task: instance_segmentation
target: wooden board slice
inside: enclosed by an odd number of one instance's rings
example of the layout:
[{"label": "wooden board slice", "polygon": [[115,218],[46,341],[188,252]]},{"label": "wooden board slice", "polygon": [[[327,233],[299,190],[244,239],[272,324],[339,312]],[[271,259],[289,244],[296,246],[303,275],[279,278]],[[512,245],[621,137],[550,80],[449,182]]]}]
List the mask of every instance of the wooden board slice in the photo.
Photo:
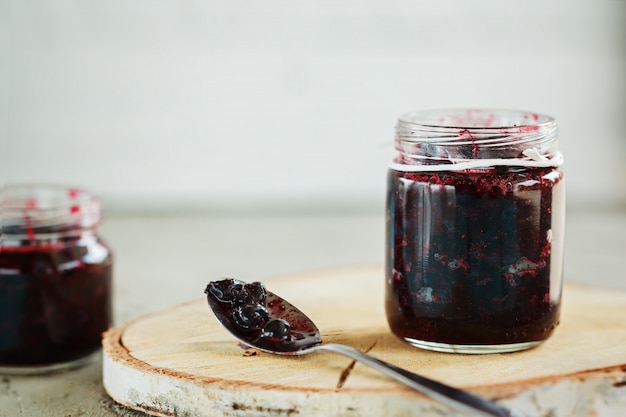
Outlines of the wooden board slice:
[{"label": "wooden board slice", "polygon": [[[337,355],[320,353],[298,357],[282,357],[242,348],[217,322],[202,298],[161,312],[140,317],[107,332],[103,340],[104,353],[103,378],[105,389],[114,400],[126,406],[157,416],[427,416],[458,415],[443,405],[432,401],[362,365]],[[525,411],[530,416],[626,416],[626,292],[566,284],[561,323],[553,337],[535,349],[510,354],[466,355],[427,352],[412,347],[390,334],[385,319],[383,301],[383,270],[378,265],[317,271],[299,275],[266,280],[267,287],[299,307],[319,325],[325,342],[348,344],[394,364]]]}]

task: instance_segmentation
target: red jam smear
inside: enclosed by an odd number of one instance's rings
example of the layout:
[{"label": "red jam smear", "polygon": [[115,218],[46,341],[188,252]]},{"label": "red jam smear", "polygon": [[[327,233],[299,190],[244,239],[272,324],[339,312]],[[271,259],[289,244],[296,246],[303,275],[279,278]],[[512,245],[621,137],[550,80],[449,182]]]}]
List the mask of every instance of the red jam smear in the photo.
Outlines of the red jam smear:
[{"label": "red jam smear", "polygon": [[75,361],[96,351],[101,347],[101,334],[110,326],[112,314],[112,266],[110,250],[107,245],[96,237],[31,246],[0,247],[0,365],[13,366],[42,366]]},{"label": "red jam smear", "polygon": [[386,311],[391,330],[399,337],[423,341],[462,345],[494,345],[540,341],[550,336],[559,321],[561,268],[551,268],[551,257],[555,249],[554,244],[562,245],[562,241],[553,242],[553,204],[562,204],[564,188],[562,173],[552,168],[519,169],[508,167],[478,171],[404,172],[390,170],[388,178],[387,219]]}]

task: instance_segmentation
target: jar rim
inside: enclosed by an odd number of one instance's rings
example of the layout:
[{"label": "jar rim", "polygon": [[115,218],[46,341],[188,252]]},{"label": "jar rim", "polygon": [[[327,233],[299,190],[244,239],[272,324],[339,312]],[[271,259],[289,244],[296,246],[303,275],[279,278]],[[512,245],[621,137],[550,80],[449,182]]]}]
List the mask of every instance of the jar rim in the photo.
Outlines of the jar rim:
[{"label": "jar rim", "polygon": [[426,109],[409,112],[402,115],[398,118],[398,125],[410,125],[427,128],[480,130],[484,131],[508,129],[516,129],[527,126],[546,127],[556,124],[555,118],[547,114],[513,109],[485,108],[461,108],[435,109]]},{"label": "jar rim", "polygon": [[94,194],[83,189],[51,184],[7,184],[0,188],[0,229],[4,235],[26,235],[31,236],[41,234],[66,234],[78,230],[82,230],[97,227],[101,219],[101,205],[100,198]]},{"label": "jar rim", "polygon": [[426,169],[415,167],[419,165],[450,165],[440,169],[466,169],[462,167],[491,167],[496,165],[537,167],[542,166],[558,166],[563,162],[558,147],[558,129],[556,121],[552,116],[519,110],[476,108],[452,108],[442,109],[419,110],[405,114],[399,118],[396,127],[395,147],[398,153],[393,163],[395,169],[411,170]]}]

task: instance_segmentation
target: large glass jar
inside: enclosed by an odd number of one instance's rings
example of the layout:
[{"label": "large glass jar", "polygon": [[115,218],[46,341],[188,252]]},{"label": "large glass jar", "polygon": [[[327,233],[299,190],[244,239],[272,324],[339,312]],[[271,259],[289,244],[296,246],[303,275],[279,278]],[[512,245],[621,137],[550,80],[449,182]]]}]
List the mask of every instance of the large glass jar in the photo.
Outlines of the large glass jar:
[{"label": "large glass jar", "polygon": [[98,235],[98,227],[101,217],[100,201],[96,196],[81,190],[44,186],[7,186],[0,190],[1,225],[0,256],[0,372],[17,373],[36,373],[76,366],[87,362],[97,353],[101,345],[101,334],[111,324],[112,280],[112,259],[110,249]]},{"label": "large glass jar", "polygon": [[518,111],[461,109],[424,111],[407,114],[399,118],[396,129],[396,155],[388,173],[386,259],[386,313],[392,332],[417,347],[437,351],[467,353],[489,353],[517,351],[535,346],[549,337],[559,322],[563,268],[564,198],[564,177],[558,166],[563,162],[558,147],[556,120],[548,116]]}]

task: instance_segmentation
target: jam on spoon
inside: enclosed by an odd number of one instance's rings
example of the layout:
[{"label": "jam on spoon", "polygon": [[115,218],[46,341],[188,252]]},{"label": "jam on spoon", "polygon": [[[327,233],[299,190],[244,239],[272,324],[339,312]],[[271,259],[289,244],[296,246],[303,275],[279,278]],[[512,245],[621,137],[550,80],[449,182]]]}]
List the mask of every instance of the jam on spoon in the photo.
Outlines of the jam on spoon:
[{"label": "jam on spoon", "polygon": [[301,355],[321,351],[327,351],[340,354],[367,365],[416,390],[457,410],[473,415],[497,417],[523,417],[523,413],[507,409],[491,401],[429,379],[375,358],[348,346],[336,344],[322,344],[321,333],[317,327],[304,313],[282,298],[266,290],[264,285],[259,282],[248,283],[230,278],[210,282],[206,287],[205,292],[209,305],[219,322],[234,336],[245,345],[270,353],[282,355]]},{"label": "jam on spoon", "polygon": [[246,344],[272,353],[291,354],[297,354],[302,350],[321,344],[321,335],[311,320],[293,306],[271,292],[267,292],[264,285],[260,282],[246,283],[233,279],[224,280],[208,283],[205,292],[208,297],[209,304],[220,322],[232,333]]}]

